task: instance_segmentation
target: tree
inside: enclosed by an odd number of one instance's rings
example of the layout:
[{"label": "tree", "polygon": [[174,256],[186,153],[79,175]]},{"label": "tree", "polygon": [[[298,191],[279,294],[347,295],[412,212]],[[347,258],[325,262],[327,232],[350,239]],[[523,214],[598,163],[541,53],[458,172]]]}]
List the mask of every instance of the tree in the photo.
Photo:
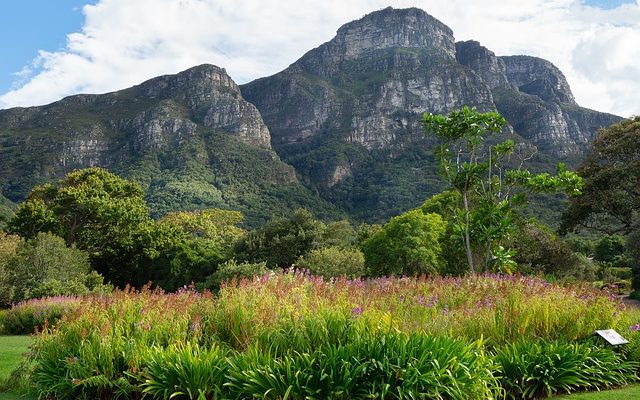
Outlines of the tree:
[{"label": "tree", "polygon": [[154,223],[149,216],[147,207],[143,199],[143,191],[137,183],[123,179],[101,168],[87,168],[70,173],[55,184],[45,184],[34,188],[26,200],[20,203],[14,216],[9,222],[8,230],[28,239],[33,238],[40,232],[50,232],[63,238],[68,246],[74,246],[89,253],[93,267],[114,283],[120,286],[136,281],[135,277],[139,278],[145,274],[140,270],[150,258],[156,257],[159,253],[159,247],[172,240],[167,237],[158,237],[159,230],[155,228]]},{"label": "tree", "polygon": [[582,227],[610,234],[618,233],[626,235],[632,232],[637,221],[640,208],[640,142],[640,115],[600,130],[593,142],[591,152],[576,171],[584,180],[583,195],[570,199],[569,207],[562,217],[561,232],[566,233]]},{"label": "tree", "polygon": [[39,233],[33,238],[19,243],[14,254],[7,262],[6,269],[8,276],[8,282],[12,288],[12,301],[16,302],[32,298],[47,296],[79,294],[87,293],[93,290],[102,290],[103,277],[90,270],[88,255],[84,251],[75,248],[67,247],[63,239],[50,233]]},{"label": "tree", "polygon": [[412,210],[393,218],[378,232],[365,242],[363,249],[365,260],[365,266],[368,274],[373,276],[388,275],[418,275],[422,274],[433,275],[440,273],[442,265],[442,250],[440,246],[440,239],[447,227],[439,214],[425,214],[420,210]]},{"label": "tree", "polygon": [[360,249],[331,246],[311,250],[307,255],[301,257],[297,260],[296,265],[302,268],[308,269],[312,274],[322,276],[326,278],[339,277],[357,278],[365,275],[364,256]]},{"label": "tree", "polygon": [[14,288],[10,280],[10,276],[8,268],[8,263],[15,255],[18,247],[22,240],[19,236],[7,234],[0,231],[0,309],[11,305],[13,297]]},{"label": "tree", "polygon": [[526,191],[535,192],[551,192],[563,189],[570,195],[579,194],[582,181],[575,173],[566,170],[563,165],[559,165],[556,176],[545,173],[535,175],[523,168],[524,162],[532,156],[533,152],[522,151],[515,169],[507,169],[516,150],[524,150],[523,146],[518,147],[511,139],[494,145],[487,145],[486,138],[503,130],[506,120],[496,112],[481,113],[465,106],[460,110],[452,111],[448,116],[424,114],[423,123],[426,134],[434,134],[440,142],[436,152],[443,176],[460,197],[461,204],[454,214],[455,228],[463,240],[468,267],[475,273],[474,253],[479,254],[484,261],[484,270],[504,268],[509,261],[510,252],[502,248],[515,226],[513,222],[514,211],[522,207],[526,201]]},{"label": "tree", "polygon": [[268,267],[286,267],[292,265],[298,257],[319,246],[321,242],[325,228],[324,224],[314,219],[309,211],[302,209],[297,209],[287,218],[277,218],[268,222],[259,229],[249,232],[246,236],[239,240],[235,247],[235,257],[241,262],[246,261],[254,263],[262,261],[266,262]]},{"label": "tree", "polygon": [[[584,180],[583,195],[571,199],[568,208],[562,217],[561,233],[566,233],[583,228],[611,235],[626,235],[626,251],[633,260],[633,287],[640,290],[640,252],[639,248],[640,226],[640,116],[636,116],[599,131],[592,145],[592,151],[576,171]],[[608,244],[602,243],[603,248]]]},{"label": "tree", "polygon": [[142,188],[137,183],[123,179],[102,168],[88,168],[69,173],[55,184],[46,184],[35,187],[25,201],[19,204],[16,214],[9,222],[9,230],[26,238],[31,238],[40,232],[51,232],[65,239],[67,244],[76,246],[91,253],[98,253],[112,246],[130,246],[134,242],[138,227],[150,221],[147,207],[144,201]]}]

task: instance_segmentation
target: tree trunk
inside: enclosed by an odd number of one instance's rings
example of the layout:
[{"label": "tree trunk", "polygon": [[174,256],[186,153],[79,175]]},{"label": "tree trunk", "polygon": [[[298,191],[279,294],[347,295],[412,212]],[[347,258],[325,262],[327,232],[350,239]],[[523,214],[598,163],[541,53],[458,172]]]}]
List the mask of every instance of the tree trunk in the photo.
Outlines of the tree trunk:
[{"label": "tree trunk", "polygon": [[473,261],[473,257],[471,249],[470,237],[469,228],[469,216],[470,212],[469,210],[467,196],[466,191],[463,194],[463,203],[465,211],[465,248],[467,259],[468,264],[471,272],[475,274],[475,270]]}]

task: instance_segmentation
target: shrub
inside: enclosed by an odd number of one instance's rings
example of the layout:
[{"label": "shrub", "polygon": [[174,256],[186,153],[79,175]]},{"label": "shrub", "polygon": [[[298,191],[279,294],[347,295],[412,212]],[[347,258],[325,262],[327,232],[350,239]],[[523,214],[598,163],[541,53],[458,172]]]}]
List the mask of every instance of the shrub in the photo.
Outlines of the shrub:
[{"label": "shrub", "polygon": [[81,301],[75,297],[61,296],[57,297],[40,299],[34,299],[19,303],[7,310],[3,310],[0,316],[0,334],[17,335],[31,334],[38,331],[42,331],[45,327],[50,327],[54,325],[67,313],[77,310]]},{"label": "shrub", "polygon": [[446,225],[439,214],[425,214],[420,210],[413,210],[393,218],[377,233],[365,242],[363,249],[365,264],[368,274],[372,276],[393,275],[402,275],[413,276],[422,274],[435,275],[443,268],[442,250],[440,246],[440,238],[445,233]]},{"label": "shrub", "polygon": [[364,256],[360,250],[356,249],[344,249],[337,247],[325,247],[311,251],[305,256],[301,256],[296,263],[297,266],[308,270],[315,275],[319,275],[328,278],[340,276],[351,278],[362,277],[365,273],[364,260]]},{"label": "shrub", "polygon": [[93,290],[105,292],[109,289],[102,286],[102,277],[98,274],[90,271],[88,253],[72,247],[67,247],[63,239],[50,233],[39,233],[32,239],[19,243],[14,256],[7,261],[6,270],[9,276],[7,280],[13,290],[12,303],[37,297],[86,294]]},{"label": "shrub", "polygon": [[379,336],[373,335],[354,336],[344,345],[326,345],[308,352],[291,351],[279,357],[254,347],[232,361],[227,386],[234,398],[308,398],[341,399],[386,398],[394,399],[413,398],[448,399],[466,399],[493,398],[500,389],[493,375],[495,368],[490,358],[482,350],[482,342],[469,344],[445,337],[430,337],[416,334],[408,336],[390,333]]},{"label": "shrub", "polygon": [[217,271],[208,277],[204,282],[197,285],[198,289],[203,290],[212,290],[216,291],[220,289],[221,285],[225,282],[235,279],[250,278],[270,273],[266,266],[266,262],[251,263],[247,262],[238,263],[232,259],[220,265]]},{"label": "shrub", "polygon": [[518,264],[519,270],[525,273],[533,273],[551,274],[560,279],[573,278],[579,280],[595,280],[597,267],[583,255],[574,252],[570,244],[564,241],[552,232],[550,228],[536,222],[529,221],[520,228],[517,234],[513,236],[510,246],[516,250],[515,260]]},{"label": "shrub", "polygon": [[605,387],[620,386],[636,380],[635,370],[638,366],[637,362],[627,361],[610,349],[596,347],[590,343],[573,343],[527,339],[499,348],[496,354],[496,362],[502,366],[499,376],[502,384],[511,398],[518,399],[530,399],[562,392],[569,392],[581,389],[597,389]]}]

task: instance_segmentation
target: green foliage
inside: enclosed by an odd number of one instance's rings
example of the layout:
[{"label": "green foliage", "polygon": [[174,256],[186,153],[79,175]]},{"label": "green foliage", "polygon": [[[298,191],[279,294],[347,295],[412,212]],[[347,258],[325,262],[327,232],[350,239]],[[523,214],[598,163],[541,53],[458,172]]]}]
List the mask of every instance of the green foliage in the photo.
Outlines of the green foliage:
[{"label": "green foliage", "polygon": [[215,209],[207,209],[188,212],[172,212],[165,215],[159,222],[179,230],[196,239],[205,241],[208,245],[217,249],[226,256],[230,256],[233,244],[245,233],[243,229],[238,226],[243,222],[244,216],[239,211],[234,211]]},{"label": "green foliage", "polygon": [[604,235],[597,242],[594,249],[594,257],[597,261],[613,263],[623,257],[625,252],[625,240],[623,236],[619,235]]},{"label": "green foliage", "polygon": [[218,268],[215,273],[207,277],[205,281],[198,285],[199,290],[205,290],[205,289],[217,291],[224,283],[234,279],[251,278],[257,276],[261,276],[270,272],[265,262],[250,263],[246,262],[239,263],[232,259],[221,264]]},{"label": "green foliage", "polygon": [[395,334],[388,334],[380,336],[353,337],[345,346],[325,346],[306,352],[291,351],[280,357],[260,351],[248,351],[231,362],[228,387],[234,398],[267,398],[271,399],[302,398],[347,399],[379,398],[400,399],[412,398],[461,399],[489,398],[500,391],[493,375],[494,368],[490,359],[480,348],[480,343],[469,344],[444,337],[407,336]]},{"label": "green foliage", "polygon": [[420,208],[424,214],[433,213],[440,215],[446,224],[446,230],[440,239],[440,245],[442,249],[447,249],[442,254],[445,264],[443,270],[441,271],[443,275],[464,275],[468,270],[463,241],[456,226],[456,213],[462,204],[460,194],[453,190],[447,190],[431,197],[424,202]]},{"label": "green foliage", "polygon": [[223,398],[224,389],[223,385],[226,381],[226,376],[229,366],[225,352],[216,345],[206,348],[190,341],[174,344],[165,348],[153,347],[145,360],[146,365],[140,377],[142,392],[155,398],[168,399],[187,399],[191,400],[208,399],[218,399]]},{"label": "green foliage", "polygon": [[314,219],[310,212],[303,209],[297,209],[287,218],[274,218],[258,229],[250,232],[236,244],[234,252],[236,258],[240,261],[256,262],[265,261],[269,267],[286,267],[292,265],[299,257],[317,246],[321,243],[325,229],[324,224]]},{"label": "green foliage", "polygon": [[484,263],[484,271],[495,270],[509,273],[513,264],[509,258],[509,251],[503,248],[504,243],[514,231],[514,210],[522,207],[526,201],[526,192],[553,192],[562,189],[572,195],[579,194],[582,182],[578,176],[559,164],[556,176],[545,173],[535,175],[522,168],[523,163],[534,155],[521,153],[520,166],[516,169],[508,169],[509,160],[519,149],[511,139],[488,147],[485,142],[489,136],[500,133],[507,121],[496,112],[481,113],[466,106],[461,109],[453,111],[446,116],[426,114],[422,117],[425,133],[433,133],[440,143],[436,154],[439,160],[442,174],[455,192],[460,196],[461,203],[453,214],[455,223],[454,230],[463,241],[469,270],[475,272],[474,260],[480,253]]},{"label": "green foliage", "polygon": [[442,250],[440,246],[440,239],[445,232],[446,226],[439,214],[425,214],[420,210],[413,210],[393,218],[377,233],[365,242],[363,249],[367,273],[371,276],[392,275],[404,275],[411,276],[423,274],[436,275],[442,270]]},{"label": "green foliage", "polygon": [[549,342],[541,340],[522,340],[497,349],[496,360],[501,366],[500,378],[503,386],[512,399],[531,399],[563,392],[568,393],[577,390],[617,387],[637,380],[636,371],[638,363],[626,361],[611,349],[600,348],[588,343]]},{"label": "green foliage", "polygon": [[[454,399],[503,398],[505,388],[516,394],[522,385],[537,385],[536,381],[511,380],[508,374],[539,376],[538,363],[554,374],[559,364],[547,365],[558,354],[571,369],[575,358],[582,359],[590,387],[605,387],[631,379],[637,365],[623,361],[623,357],[591,347],[585,360],[582,344],[567,351],[544,344],[558,340],[574,341],[591,336],[595,326],[610,326],[629,336],[629,323],[640,315],[620,308],[608,295],[584,286],[559,287],[538,279],[513,276],[468,276],[464,278],[346,280],[340,277],[331,282],[297,273],[266,275],[262,279],[236,280],[222,288],[218,296],[186,289],[170,294],[146,289],[140,292],[116,290],[111,296],[76,298],[75,309],[64,313],[60,323],[36,336],[30,358],[33,371],[28,374],[40,397],[61,399],[140,398],[144,389],[150,398],[285,398],[359,399],[364,398],[431,398]],[[525,370],[499,368],[510,360],[497,362],[492,349],[512,348],[507,344],[519,340],[532,345],[533,351],[518,348]],[[592,368],[597,362],[605,367],[597,372]]]},{"label": "green foliage", "polygon": [[584,256],[574,252],[571,246],[552,232],[550,228],[534,221],[527,221],[519,227],[517,234],[510,240],[510,246],[516,250],[515,260],[518,264],[520,270],[525,273],[552,275],[558,278],[565,279],[569,278],[592,281],[596,278],[597,267]]},{"label": "green foliage", "polygon": [[15,216],[9,223],[9,229],[26,238],[32,238],[39,232],[51,232],[64,238],[68,245],[89,252],[94,269],[104,274],[106,278],[117,284],[135,283],[127,279],[139,267],[138,263],[142,250],[141,238],[148,237],[149,226],[152,222],[148,215],[148,209],[142,198],[143,194],[141,187],[136,183],[120,178],[101,168],[88,168],[70,173],[55,185],[47,184],[34,188],[28,198],[18,206]]},{"label": "green foliage", "polygon": [[12,216],[15,208],[15,204],[6,198],[0,193],[0,229],[3,229],[5,227],[6,223]]},{"label": "green foliage", "polygon": [[16,235],[11,235],[0,231],[0,309],[11,305],[14,293],[14,289],[13,285],[10,281],[10,272],[8,269],[8,262],[15,256],[17,247],[21,243],[21,239]]},{"label": "green foliage", "polygon": [[11,288],[12,296],[11,301],[16,302],[37,297],[67,295],[75,295],[97,291],[104,291],[109,289],[103,287],[102,277],[95,272],[90,270],[88,254],[80,250],[66,245],[63,239],[49,233],[39,233],[30,240],[20,242],[15,249],[15,253],[6,263],[7,285]]},{"label": "green foliage", "polygon": [[351,278],[358,278],[365,275],[365,261],[363,253],[359,250],[354,248],[343,248],[332,246],[330,247],[324,247],[312,250],[304,256],[301,256],[296,262],[297,266],[308,270],[314,275],[319,275],[325,278],[339,277],[340,276]]},{"label": "green foliage", "polygon": [[[567,210],[562,217],[561,231],[565,233],[581,227],[611,234],[627,234],[627,253],[633,260],[634,271],[633,288],[640,288],[640,265],[637,248],[640,224],[637,217],[640,209],[640,194],[637,189],[640,185],[640,162],[637,156],[640,140],[640,117],[634,117],[600,130],[592,145],[592,152],[582,163],[577,172],[585,180],[583,195],[572,199]],[[614,245],[619,250],[618,243],[603,243],[601,250],[606,253],[608,245]],[[611,254],[600,254],[605,258],[610,258]]]},{"label": "green foliage", "polygon": [[579,167],[577,172],[584,180],[583,195],[571,199],[569,206],[562,219],[562,230],[566,232],[581,226],[611,233],[617,232],[626,233],[632,232],[636,213],[640,208],[640,195],[637,190],[640,185],[640,162],[637,156],[637,152],[640,145],[640,117],[624,120],[607,128],[600,130],[592,144],[592,151]]}]

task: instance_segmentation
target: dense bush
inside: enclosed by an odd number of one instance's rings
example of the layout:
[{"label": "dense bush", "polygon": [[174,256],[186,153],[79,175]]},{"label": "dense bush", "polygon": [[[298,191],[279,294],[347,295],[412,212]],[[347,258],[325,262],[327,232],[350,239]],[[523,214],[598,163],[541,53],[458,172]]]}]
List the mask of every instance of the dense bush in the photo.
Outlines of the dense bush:
[{"label": "dense bush", "polygon": [[258,262],[265,261],[270,268],[291,266],[298,257],[317,247],[321,243],[324,230],[324,225],[319,221],[314,219],[310,212],[303,209],[295,210],[288,218],[277,218],[268,222],[260,228],[250,232],[237,243],[234,250],[235,256],[239,261]]},{"label": "dense bush", "polygon": [[2,315],[0,315],[0,334],[11,335],[19,335],[30,334],[38,331],[42,331],[44,327],[50,327],[54,325],[67,313],[75,311],[79,308],[80,298],[65,296],[40,299],[34,299],[19,303],[6,310],[2,310]]},{"label": "dense bush", "polygon": [[597,266],[584,256],[574,251],[570,244],[564,241],[552,232],[550,228],[536,222],[528,221],[521,226],[511,240],[510,246],[515,249],[515,257],[519,270],[525,273],[553,275],[558,278],[571,278],[579,280],[596,280]]},{"label": "dense bush", "polygon": [[393,218],[378,232],[365,242],[363,249],[367,273],[371,276],[393,275],[397,276],[402,275],[413,276],[422,274],[433,275],[438,275],[443,268],[442,250],[440,246],[440,240],[446,229],[446,225],[439,214],[425,214],[420,210],[413,210]]},{"label": "dense bush", "polygon": [[16,235],[10,235],[0,231],[0,309],[11,305],[13,298],[14,288],[10,280],[10,274],[7,268],[9,259],[10,260],[15,256],[17,247],[21,243],[21,239]]},{"label": "dense bush", "polygon": [[222,284],[233,279],[251,278],[257,276],[261,276],[270,272],[265,262],[251,263],[245,262],[239,263],[232,259],[220,265],[215,273],[211,275],[203,282],[197,285],[198,289],[203,290],[219,290]]},{"label": "dense bush", "polygon": [[5,262],[5,284],[9,289],[13,303],[28,299],[49,296],[72,295],[110,291],[109,287],[103,285],[103,278],[94,271],[90,271],[88,254],[75,248],[67,246],[62,238],[49,233],[38,233],[35,237],[26,241],[20,241],[15,249],[15,254]]},{"label": "dense bush", "polygon": [[345,249],[333,246],[334,247],[327,247],[311,250],[306,256],[302,256],[297,260],[296,265],[301,268],[308,269],[312,274],[322,276],[326,278],[337,277],[359,278],[365,275],[364,256],[360,250],[351,248]]}]

